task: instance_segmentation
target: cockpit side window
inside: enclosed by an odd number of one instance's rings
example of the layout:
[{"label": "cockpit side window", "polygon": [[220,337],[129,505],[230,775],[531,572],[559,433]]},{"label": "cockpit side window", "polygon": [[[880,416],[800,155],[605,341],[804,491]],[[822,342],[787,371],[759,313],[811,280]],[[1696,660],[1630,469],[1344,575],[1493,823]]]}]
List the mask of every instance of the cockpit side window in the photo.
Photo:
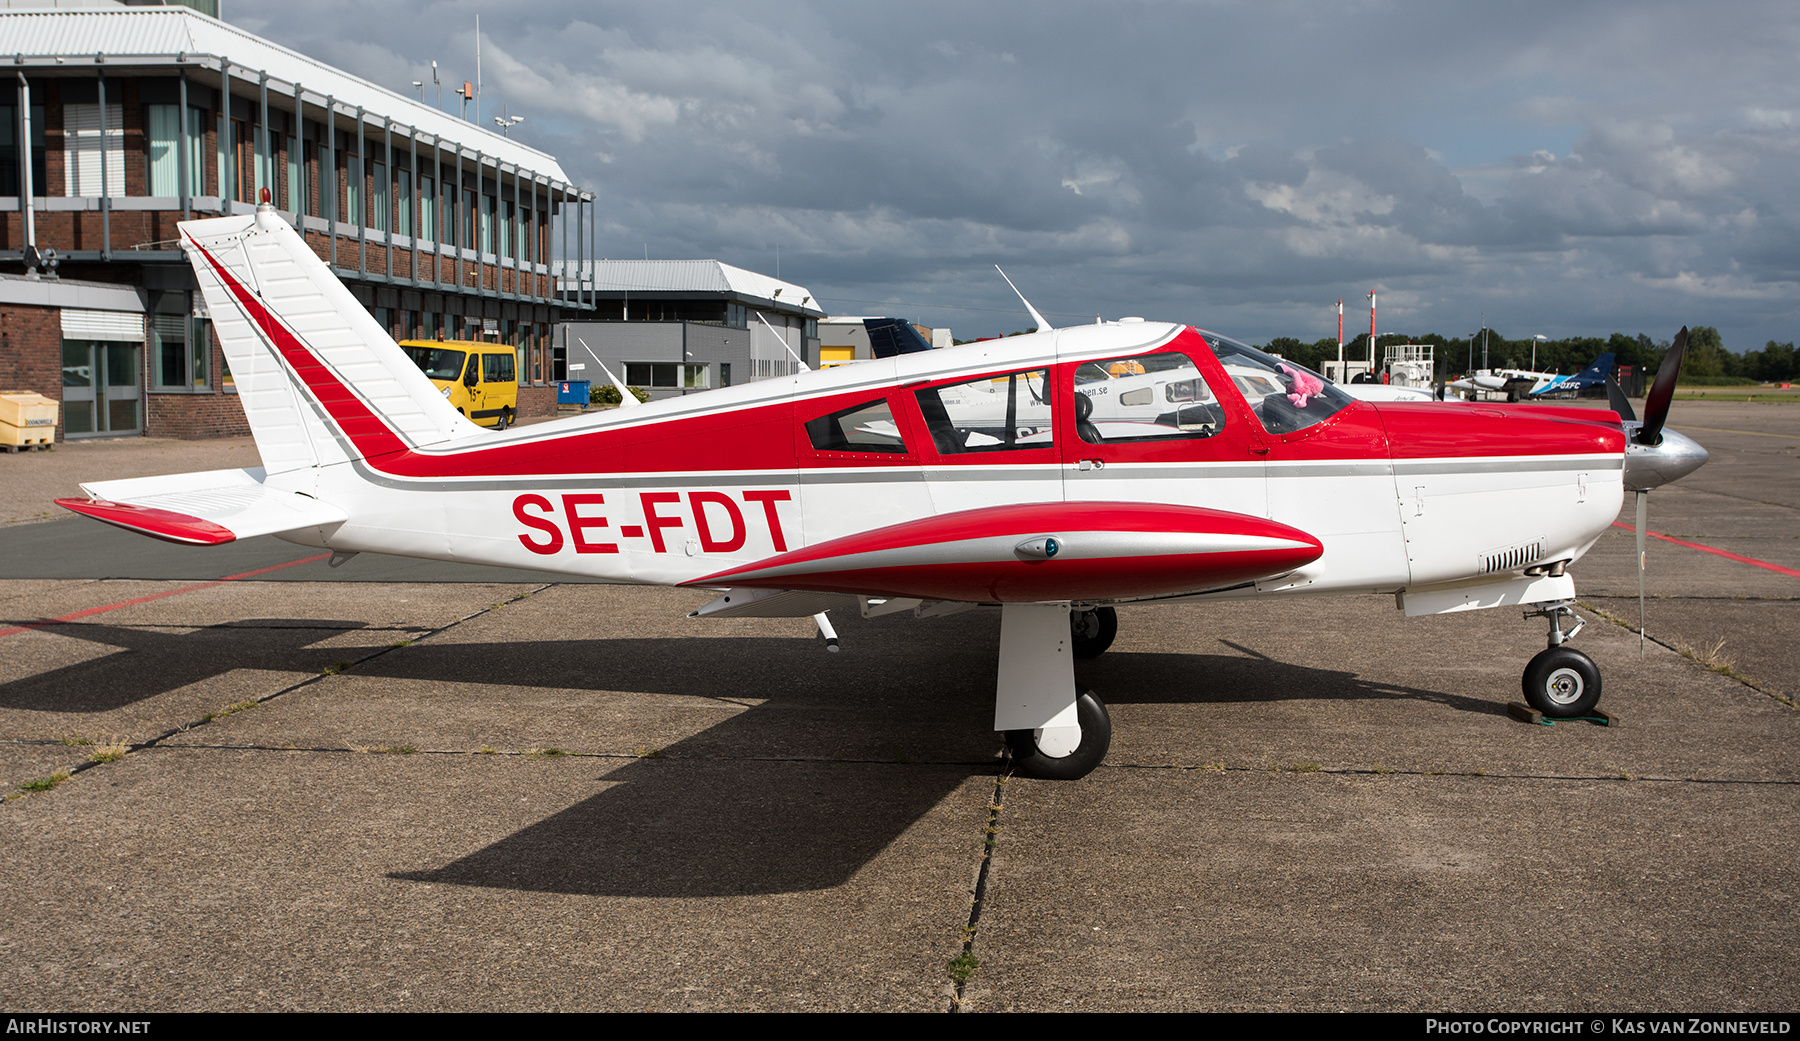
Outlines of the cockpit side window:
[{"label": "cockpit side window", "polygon": [[1202,332],[1209,346],[1266,431],[1278,435],[1292,433],[1316,425],[1351,404],[1354,399],[1322,377],[1308,369],[1215,334]]},{"label": "cockpit side window", "polygon": [[982,378],[961,383],[926,388],[915,392],[921,413],[940,455],[1053,448],[1048,370],[1038,369]]},{"label": "cockpit side window", "polygon": [[1084,363],[1076,368],[1074,376],[1074,412],[1077,435],[1088,444],[1211,437],[1225,427],[1226,415],[1193,359],[1178,351],[1167,351]]}]

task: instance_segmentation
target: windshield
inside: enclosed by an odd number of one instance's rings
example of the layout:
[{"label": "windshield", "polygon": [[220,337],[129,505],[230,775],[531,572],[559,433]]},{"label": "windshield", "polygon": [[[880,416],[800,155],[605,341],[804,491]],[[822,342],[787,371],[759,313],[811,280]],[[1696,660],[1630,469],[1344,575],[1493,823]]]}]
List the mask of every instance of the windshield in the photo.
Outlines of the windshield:
[{"label": "windshield", "polygon": [[1274,434],[1287,434],[1315,425],[1352,403],[1353,398],[1313,371],[1225,337],[1198,329],[1266,430]]},{"label": "windshield", "polygon": [[410,345],[401,347],[413,361],[431,380],[455,380],[461,375],[465,352],[449,349]]}]

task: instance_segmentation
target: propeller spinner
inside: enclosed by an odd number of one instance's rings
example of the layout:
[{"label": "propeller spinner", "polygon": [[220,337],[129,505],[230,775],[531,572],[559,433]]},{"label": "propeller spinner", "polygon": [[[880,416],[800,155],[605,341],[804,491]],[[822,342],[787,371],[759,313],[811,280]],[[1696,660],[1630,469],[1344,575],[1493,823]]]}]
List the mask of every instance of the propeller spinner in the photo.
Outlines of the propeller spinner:
[{"label": "propeller spinner", "polygon": [[1685,476],[1705,463],[1709,457],[1707,451],[1695,441],[1665,426],[1688,337],[1688,330],[1683,326],[1666,354],[1645,402],[1645,418],[1638,422],[1622,392],[1617,392],[1616,383],[1609,383],[1609,396],[1615,409],[1621,416],[1628,442],[1626,451],[1624,483],[1628,490],[1646,492]]},{"label": "propeller spinner", "polygon": [[1684,325],[1666,353],[1645,402],[1645,419],[1639,422],[1615,377],[1608,379],[1609,402],[1621,418],[1627,438],[1624,485],[1636,495],[1636,541],[1640,610],[1640,655],[1644,641],[1647,510],[1647,492],[1687,475],[1709,460],[1708,452],[1693,440],[1665,426],[1688,337],[1688,330]]}]

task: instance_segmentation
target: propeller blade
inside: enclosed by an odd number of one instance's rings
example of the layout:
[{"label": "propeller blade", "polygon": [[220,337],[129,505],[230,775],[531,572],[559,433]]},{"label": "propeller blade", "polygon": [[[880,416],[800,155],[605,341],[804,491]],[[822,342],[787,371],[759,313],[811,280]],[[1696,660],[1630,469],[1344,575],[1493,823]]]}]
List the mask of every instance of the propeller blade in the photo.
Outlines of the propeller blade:
[{"label": "propeller blade", "polygon": [[1637,417],[1626,394],[1622,390],[1615,373],[1609,376],[1606,384],[1610,407],[1625,421],[1635,422]]},{"label": "propeller blade", "polygon": [[1661,443],[1661,432],[1666,421],[1681,363],[1688,342],[1688,329],[1684,326],[1678,333],[1663,360],[1653,384],[1647,396],[1644,422],[1635,439],[1640,444],[1653,446]]},{"label": "propeller blade", "polygon": [[1644,658],[1645,646],[1645,594],[1647,507],[1648,491],[1636,491],[1636,537],[1637,567],[1640,607],[1640,658]]}]

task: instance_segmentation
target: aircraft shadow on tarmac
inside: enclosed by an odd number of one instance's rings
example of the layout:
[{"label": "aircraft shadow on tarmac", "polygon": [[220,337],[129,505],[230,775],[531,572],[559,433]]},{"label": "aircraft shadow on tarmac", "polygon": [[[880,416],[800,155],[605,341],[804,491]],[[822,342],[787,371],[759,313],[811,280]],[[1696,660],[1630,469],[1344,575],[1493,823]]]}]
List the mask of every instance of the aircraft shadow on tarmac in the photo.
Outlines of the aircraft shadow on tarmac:
[{"label": "aircraft shadow on tarmac", "polygon": [[243,667],[317,674],[350,654],[361,655],[355,648],[313,648],[309,646],[343,633],[367,627],[363,621],[304,619],[249,619],[177,633],[166,630],[85,623],[64,623],[45,627],[45,631],[114,648],[114,653],[0,684],[0,709],[94,713],[114,711]]},{"label": "aircraft shadow on tarmac", "polygon": [[[970,778],[994,772],[998,745],[991,728],[993,627],[975,620],[922,632],[883,621],[845,626],[846,653],[827,656],[816,640],[760,637],[560,640],[479,644],[429,641],[379,655],[344,674],[346,679],[422,681],[410,698],[443,683],[446,696],[466,700],[466,684],[483,687],[498,719],[508,713],[509,690],[604,690],[609,710],[631,712],[631,695],[721,699],[749,707],[663,749],[659,758],[629,761],[603,775],[603,791],[440,867],[393,873],[397,879],[558,893],[659,897],[738,896],[815,890],[843,884]],[[361,622],[257,620],[174,634],[165,631],[89,625],[58,625],[59,632],[121,648],[120,652],[0,685],[0,708],[97,712],[132,704],[239,667],[315,674],[338,660],[361,658],[389,641],[315,648],[308,645],[361,627]],[[1481,714],[1501,711],[1487,700],[1366,680],[1349,671],[1311,668],[1273,659],[1231,643],[1240,654],[1112,652],[1077,669],[1111,704],[1238,704],[1298,700],[1413,700]]]}]

